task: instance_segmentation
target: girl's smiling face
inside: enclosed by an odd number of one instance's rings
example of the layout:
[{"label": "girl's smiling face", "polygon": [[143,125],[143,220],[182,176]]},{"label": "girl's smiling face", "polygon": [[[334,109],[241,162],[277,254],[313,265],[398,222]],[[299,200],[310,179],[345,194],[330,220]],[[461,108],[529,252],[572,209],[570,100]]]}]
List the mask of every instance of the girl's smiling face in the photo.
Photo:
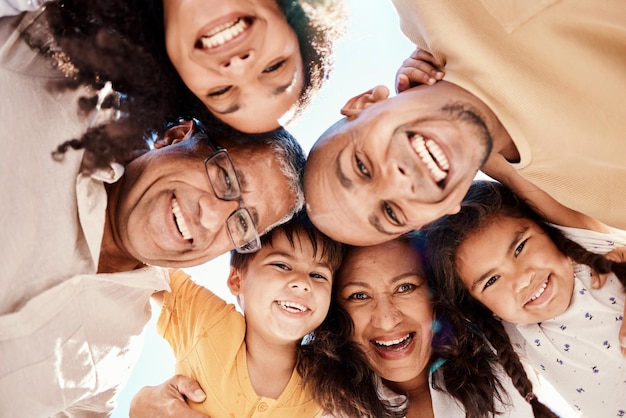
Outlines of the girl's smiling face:
[{"label": "girl's smiling face", "polygon": [[537,323],[561,314],[567,309],[571,301],[574,284],[574,274],[571,260],[559,251],[549,236],[534,222],[526,218],[515,218],[498,215],[473,233],[460,245],[456,255],[457,272],[470,294],[494,313],[504,320],[514,323]]}]

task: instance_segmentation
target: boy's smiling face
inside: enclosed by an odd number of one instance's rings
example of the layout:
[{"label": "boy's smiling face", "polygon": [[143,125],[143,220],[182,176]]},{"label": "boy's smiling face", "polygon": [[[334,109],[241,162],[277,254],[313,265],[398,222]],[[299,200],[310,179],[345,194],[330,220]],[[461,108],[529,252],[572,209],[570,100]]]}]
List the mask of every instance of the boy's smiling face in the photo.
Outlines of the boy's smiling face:
[{"label": "boy's smiling face", "polygon": [[297,342],[320,325],[328,313],[331,296],[333,271],[325,259],[321,258],[319,249],[316,255],[313,247],[305,233],[298,232],[294,237],[293,247],[285,234],[281,231],[276,234],[271,245],[265,244],[254,256],[243,271],[239,271],[232,267],[228,281],[231,292],[236,295],[246,318],[246,339],[249,343],[251,338],[259,338],[267,342],[280,344]]}]

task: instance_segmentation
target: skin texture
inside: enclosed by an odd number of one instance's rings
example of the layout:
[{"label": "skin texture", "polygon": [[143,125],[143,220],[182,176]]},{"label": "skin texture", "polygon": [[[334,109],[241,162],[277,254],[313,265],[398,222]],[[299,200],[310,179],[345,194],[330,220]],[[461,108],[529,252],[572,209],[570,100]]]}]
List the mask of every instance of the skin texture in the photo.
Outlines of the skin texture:
[{"label": "skin texture", "polygon": [[[271,245],[264,245],[256,254],[244,271],[239,271],[231,267],[228,283],[229,288],[238,301],[246,317],[246,340],[248,347],[255,347],[258,341],[263,345],[287,345],[295,350],[294,343],[319,326],[327,314],[330,303],[333,273],[331,268],[319,253],[314,258],[315,253],[309,240],[300,234],[294,242],[294,249],[283,232],[279,232]],[[298,304],[304,311],[281,306],[286,302]]]},{"label": "skin texture", "polygon": [[[353,248],[346,253],[342,267],[336,278],[336,300],[350,315],[354,323],[353,340],[360,344],[365,351],[370,365],[389,387],[399,393],[423,393],[425,388],[428,394],[428,364],[431,353],[433,311],[429,289],[423,274],[419,257],[412,252],[408,242],[396,240],[378,246]],[[385,348],[380,342],[390,343],[402,339],[401,343]]]},{"label": "skin texture", "polygon": [[525,218],[515,218],[498,216],[470,236],[459,247],[456,260],[458,273],[470,294],[503,320],[513,323],[537,323],[563,313],[570,304],[574,283],[574,274],[571,260],[560,252],[549,237],[537,224]]},{"label": "skin texture", "polygon": [[[110,186],[106,229],[103,244],[105,256],[111,258],[119,257],[166,267],[181,267],[198,265],[225,253],[233,248],[225,223],[228,216],[239,207],[239,201],[226,201],[217,199],[211,187],[205,170],[204,159],[215,151],[203,139],[199,141],[186,124],[177,130],[170,131],[172,145],[150,151],[132,161],[126,168],[125,174],[120,181]],[[259,232],[281,219],[289,210],[294,200],[279,164],[269,150],[254,150],[238,148],[229,152],[241,184],[243,200],[254,219]],[[172,210],[172,198],[175,197],[193,239],[184,239],[178,229]]]},{"label": "skin texture", "polygon": [[[355,245],[371,245],[387,241],[449,213],[455,213],[472,180],[492,150],[493,142],[491,133],[496,124],[493,114],[474,96],[455,85],[442,81],[431,86],[421,85],[389,99],[387,88],[378,87],[350,100],[341,112],[348,117],[333,126],[319,139],[310,152],[305,171],[305,192],[308,214],[319,229],[336,240]],[[445,178],[436,177],[416,151],[417,135],[434,141],[440,150],[430,152],[440,155],[437,172],[446,171]]]},{"label": "skin texture", "polygon": [[[287,116],[298,99],[303,86],[303,65],[297,37],[275,0],[236,0],[227,2],[219,0],[163,0],[167,53],[172,63],[189,89],[221,120],[243,132],[267,132],[280,126],[280,119]],[[237,18],[245,18],[245,22],[231,39],[216,46],[200,48],[200,37],[218,30],[221,25],[232,25]]]}]

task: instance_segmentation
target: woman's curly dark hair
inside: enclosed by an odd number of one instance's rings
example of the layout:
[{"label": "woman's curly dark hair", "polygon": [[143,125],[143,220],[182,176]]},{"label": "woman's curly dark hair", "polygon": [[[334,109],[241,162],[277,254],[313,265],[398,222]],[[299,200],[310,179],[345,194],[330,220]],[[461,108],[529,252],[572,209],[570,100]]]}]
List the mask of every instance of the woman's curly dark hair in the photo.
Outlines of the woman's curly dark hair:
[{"label": "woman's curly dark hair", "polygon": [[[166,51],[162,0],[109,0],[101,2],[86,0],[60,0],[47,4],[38,19],[39,24],[23,34],[30,45],[48,55],[70,74],[68,80],[57,88],[66,89],[86,85],[98,92],[108,81],[121,98],[121,111],[127,116],[113,122],[91,128],[80,138],[69,139],[58,148],[59,155],[69,148],[84,149],[91,154],[94,167],[106,166],[112,161],[124,163],[131,159],[134,151],[145,149],[150,138],[164,131],[167,123],[182,115],[191,115],[201,120],[210,129],[223,125],[185,85],[168,58]],[[306,73],[304,86],[299,101],[299,110],[309,104],[311,95],[320,88],[332,68],[333,43],[343,32],[344,13],[339,0],[277,0],[298,37]],[[98,102],[95,94],[80,101],[81,109],[86,112],[92,111]],[[114,100],[109,100],[103,107],[111,106]],[[54,41],[50,43],[47,35],[51,35]]]},{"label": "woman's curly dark hair", "polygon": [[[349,315],[333,298],[327,318],[315,332],[314,340],[302,348],[298,370],[304,378],[305,385],[309,385],[317,400],[326,411],[348,417],[403,417],[406,413],[406,406],[391,405],[379,399],[375,383],[375,373],[369,365],[367,358],[360,345],[352,340],[354,325]],[[433,376],[433,388],[450,394],[462,404],[468,418],[486,418],[498,415],[498,402],[506,406],[509,400],[496,374],[498,359],[493,349],[487,343],[480,332],[467,333],[467,323],[454,321],[458,316],[448,311],[449,306],[435,294],[433,299],[436,322],[434,326],[430,364],[440,364]],[[424,242],[421,236],[409,233],[398,239],[410,240],[415,251],[422,253]],[[433,278],[427,273],[429,287],[433,288]],[[345,253],[349,252],[352,247],[346,246]],[[341,276],[341,268],[337,274]]]},{"label": "woman's curly dark hair", "polygon": [[497,353],[497,358],[522,396],[532,398],[530,402],[536,417],[552,417],[556,416],[533,395],[532,386],[501,322],[497,320],[489,310],[469,294],[457,272],[456,263],[456,255],[459,247],[469,236],[495,217],[529,218],[544,230],[562,253],[578,263],[588,265],[600,273],[614,272],[620,281],[626,285],[626,263],[613,262],[598,254],[592,253],[568,238],[558,229],[548,224],[528,205],[510,190],[498,182],[481,180],[473,183],[463,201],[459,213],[446,216],[422,228],[422,232],[427,238],[426,263],[434,279],[440,298],[441,309],[445,309],[449,317],[460,326],[464,326],[470,331],[466,335],[481,334],[493,346]]}]

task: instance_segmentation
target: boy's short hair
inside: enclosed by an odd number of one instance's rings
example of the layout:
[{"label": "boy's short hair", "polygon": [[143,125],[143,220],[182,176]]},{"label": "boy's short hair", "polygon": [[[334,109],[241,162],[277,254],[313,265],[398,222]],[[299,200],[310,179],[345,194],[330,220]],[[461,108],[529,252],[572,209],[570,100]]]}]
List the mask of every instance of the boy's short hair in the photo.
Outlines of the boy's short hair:
[{"label": "boy's short hair", "polygon": [[[267,245],[272,246],[275,238],[280,232],[284,233],[293,248],[295,248],[295,240],[300,238],[299,234],[308,238],[312,245],[315,258],[319,251],[320,258],[325,259],[333,272],[336,272],[341,264],[343,257],[343,244],[333,240],[318,230],[309,219],[304,210],[300,210],[287,222],[274,228],[268,232],[261,236],[261,247]],[[232,249],[231,253],[230,266],[241,271],[246,269],[249,263],[256,255],[256,253],[249,253],[241,254]],[[321,243],[321,248],[317,247]]]}]

